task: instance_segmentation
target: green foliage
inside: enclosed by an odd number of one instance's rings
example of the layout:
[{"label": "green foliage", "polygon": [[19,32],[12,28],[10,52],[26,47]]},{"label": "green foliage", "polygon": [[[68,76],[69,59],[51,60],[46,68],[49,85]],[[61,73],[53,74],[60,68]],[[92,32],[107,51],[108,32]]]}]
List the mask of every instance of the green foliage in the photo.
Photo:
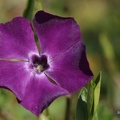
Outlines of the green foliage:
[{"label": "green foliage", "polygon": [[34,8],[35,2],[35,0],[28,0],[27,3],[27,4],[26,8],[23,14],[24,17],[30,20],[32,20],[32,16]]},{"label": "green foliage", "polygon": [[31,20],[32,20],[36,12],[42,9],[41,2],[40,0],[28,0],[27,3],[26,9],[24,11],[23,16],[28,19]]},{"label": "green foliage", "polygon": [[87,88],[83,88],[80,93],[80,95],[78,99],[76,114],[76,119],[79,120],[98,120],[97,108],[98,106],[100,94],[101,78],[102,77],[101,73],[101,71],[95,80],[91,80],[88,84],[88,90]]},{"label": "green foliage", "polygon": [[102,77],[102,73],[100,72],[95,81],[94,95],[94,115],[95,113],[96,112],[99,101],[100,93],[101,81]]},{"label": "green foliage", "polygon": [[87,98],[87,92],[88,92],[86,88],[83,88],[80,93],[80,95],[78,99],[77,107],[76,114],[76,120],[88,120],[88,116],[87,105],[87,100],[86,102]]}]

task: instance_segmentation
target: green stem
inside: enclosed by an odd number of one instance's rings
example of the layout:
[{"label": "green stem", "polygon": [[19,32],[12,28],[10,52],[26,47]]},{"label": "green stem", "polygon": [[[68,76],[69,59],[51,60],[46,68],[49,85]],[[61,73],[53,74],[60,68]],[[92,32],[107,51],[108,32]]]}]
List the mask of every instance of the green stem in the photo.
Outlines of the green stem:
[{"label": "green stem", "polygon": [[26,9],[24,10],[23,17],[28,18],[26,19],[32,20],[33,13],[35,2],[35,0],[28,0],[27,3]]}]

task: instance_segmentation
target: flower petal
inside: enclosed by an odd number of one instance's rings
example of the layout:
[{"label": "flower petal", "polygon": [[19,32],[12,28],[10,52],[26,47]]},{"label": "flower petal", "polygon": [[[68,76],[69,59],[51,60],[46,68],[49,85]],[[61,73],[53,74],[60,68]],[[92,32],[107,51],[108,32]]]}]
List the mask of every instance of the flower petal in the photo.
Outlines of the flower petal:
[{"label": "flower petal", "polygon": [[23,97],[25,92],[27,81],[31,78],[28,76],[30,76],[25,68],[25,62],[15,62],[1,61],[0,59],[0,87],[6,88],[13,92],[15,94],[18,99],[22,100]]},{"label": "flower petal", "polygon": [[86,60],[85,45],[83,43],[79,42],[75,45],[68,51],[63,55],[53,61],[54,62],[49,63],[50,67],[45,73],[51,78],[59,85],[70,92],[71,93],[72,93],[81,88],[88,82],[92,79],[93,75],[89,67],[89,65],[87,59]]},{"label": "flower petal", "polygon": [[38,52],[36,45],[35,46],[34,36],[31,26],[30,21],[26,19],[21,17],[16,17],[18,18],[15,18],[11,21],[7,23],[3,24],[0,24],[0,58],[11,58],[22,59],[26,59],[28,57],[28,53],[31,52]]},{"label": "flower petal", "polygon": [[59,56],[65,52],[69,49],[75,44],[80,41],[82,41],[79,27],[73,18],[68,17],[68,18],[61,17],[49,14],[43,11],[38,11],[40,12],[37,12],[34,19],[34,23],[35,29],[37,33],[40,43],[40,53],[42,54],[46,54],[50,60],[52,60],[56,57]]},{"label": "flower petal", "polygon": [[65,89],[58,87],[60,86],[57,86],[50,82],[44,74],[43,74],[39,77],[35,76],[29,83],[27,89],[26,88],[26,93],[25,98],[21,101],[20,102],[21,105],[25,107],[25,108],[29,110],[33,113],[38,116],[47,106],[49,106],[52,101],[56,98],[62,95],[64,95],[68,94],[68,91],[64,90]]}]

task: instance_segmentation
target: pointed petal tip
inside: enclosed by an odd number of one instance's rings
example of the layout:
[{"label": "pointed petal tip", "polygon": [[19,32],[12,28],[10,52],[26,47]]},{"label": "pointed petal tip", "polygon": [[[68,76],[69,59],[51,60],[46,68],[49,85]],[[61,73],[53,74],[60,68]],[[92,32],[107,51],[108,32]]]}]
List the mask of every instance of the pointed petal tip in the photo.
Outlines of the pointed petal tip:
[{"label": "pointed petal tip", "polygon": [[81,69],[83,73],[90,77],[90,81],[94,76],[91,69],[90,70],[90,65],[87,58],[86,53],[86,45],[84,44],[83,43],[81,53],[81,57],[79,61],[79,65],[80,71]]},{"label": "pointed petal tip", "polygon": [[[49,55],[49,59],[52,60],[56,57],[61,55],[62,54],[63,54],[74,45],[78,42],[80,41],[81,43],[82,39],[82,35],[81,34],[80,29],[77,23],[74,19],[75,18],[67,17],[63,17],[55,15],[50,14],[44,11],[38,11],[35,16],[34,21],[34,27],[38,36],[39,41],[41,46],[41,54],[47,54]],[[54,44],[51,44],[52,43]]]},{"label": "pointed petal tip", "polygon": [[35,22],[36,21],[40,24],[41,24],[53,19],[62,19],[60,20],[64,19],[63,20],[67,19],[71,19],[72,21],[76,22],[73,17],[66,17],[60,16],[46,12],[46,11],[41,10],[39,11],[35,14],[34,21]]}]

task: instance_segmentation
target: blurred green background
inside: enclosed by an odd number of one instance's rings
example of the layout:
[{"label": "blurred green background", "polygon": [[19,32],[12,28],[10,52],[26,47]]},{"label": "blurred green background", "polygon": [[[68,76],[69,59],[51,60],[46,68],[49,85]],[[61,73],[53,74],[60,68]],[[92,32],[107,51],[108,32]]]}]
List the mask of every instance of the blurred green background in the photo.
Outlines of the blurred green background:
[{"label": "blurred green background", "polygon": [[[96,77],[101,70],[103,75],[101,89],[100,102],[98,108],[98,112],[99,120],[120,120],[120,61],[120,5],[120,0],[43,0],[42,5],[44,10],[51,13],[63,16],[70,16],[74,17],[77,22],[80,26],[83,39],[86,44],[87,48],[87,56],[92,70],[95,76]],[[0,89],[0,120],[46,120],[45,116],[46,112],[38,118],[18,104],[14,95],[6,90]],[[26,5],[26,0],[0,0],[0,23],[9,21],[14,17],[18,16],[22,16],[22,14]],[[66,101],[65,97],[60,97],[51,104],[49,108],[49,111],[53,120],[63,120],[65,112]],[[77,98],[79,91],[72,95],[71,107],[70,112],[71,112],[70,116],[70,120],[75,120],[75,113]]]}]

